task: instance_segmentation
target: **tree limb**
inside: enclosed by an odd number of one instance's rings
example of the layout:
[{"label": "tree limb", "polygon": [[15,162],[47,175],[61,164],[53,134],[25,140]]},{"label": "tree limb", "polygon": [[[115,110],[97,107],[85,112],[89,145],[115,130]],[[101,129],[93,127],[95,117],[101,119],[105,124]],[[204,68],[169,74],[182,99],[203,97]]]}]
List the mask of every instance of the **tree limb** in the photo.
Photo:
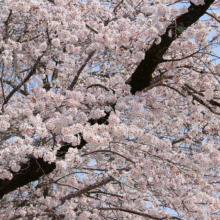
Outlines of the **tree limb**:
[{"label": "tree limb", "polygon": [[44,54],[44,53],[39,57],[38,58],[34,65],[32,69],[29,73],[23,80],[23,81],[14,88],[7,96],[4,101],[3,106],[8,103],[8,102],[13,95],[29,80],[36,72],[37,67],[40,61]]},{"label": "tree limb", "polygon": [[[196,6],[192,2],[188,12],[182,15],[176,19],[176,23],[178,28],[177,36],[173,33],[171,37],[168,36],[168,32],[173,29],[174,29],[173,24],[169,25],[167,29],[165,34],[161,36],[161,43],[157,45],[154,43],[151,47],[145,54],[145,59],[141,61],[141,62],[135,71],[127,82],[127,84],[131,85],[131,91],[134,95],[136,91],[140,91],[149,86],[151,82],[152,75],[158,65],[161,61],[165,53],[173,41],[186,29],[191,25],[197,21],[206,11],[215,0],[205,0],[205,4]],[[38,180],[42,176],[46,174],[51,173],[56,167],[55,163],[50,164],[46,162],[41,158],[36,159],[34,158],[30,158],[29,163],[21,165],[21,171],[18,173],[13,173],[12,171],[13,177],[11,180],[6,179],[4,180],[0,180],[0,199],[6,194],[23,186],[33,181]],[[14,94],[17,91],[26,83],[35,72],[41,57],[39,57],[32,69],[22,82],[8,94],[3,105],[7,104],[10,99]],[[94,50],[88,57],[84,63],[78,71],[76,76],[71,84],[68,89],[72,90],[78,79],[81,73],[95,52]],[[68,145],[63,145],[57,154],[57,157],[60,158],[64,157],[68,150],[72,146],[67,144]],[[100,124],[106,123],[108,115],[106,113],[106,116],[100,119],[96,120],[91,120],[90,124],[96,123]],[[77,147],[82,148],[87,143],[81,138],[81,143]],[[203,102],[200,98],[193,94],[193,98],[200,103]],[[74,194],[68,195],[67,199],[74,196],[79,194]],[[40,166],[43,169],[39,169],[39,164]],[[209,106],[209,108],[213,113],[213,111]],[[94,188],[92,188],[86,188],[90,190]],[[49,1],[53,3],[53,1],[49,0]],[[81,194],[83,193],[81,190]],[[110,179],[107,180],[111,181]]]},{"label": "tree limb", "polygon": [[77,74],[73,80],[71,84],[68,88],[68,90],[71,90],[72,91],[75,85],[76,84],[81,73],[87,64],[95,53],[95,50],[93,51],[89,54],[87,58],[83,64],[77,72]]},{"label": "tree limb", "polygon": [[168,219],[167,217],[160,218],[144,213],[139,212],[124,208],[112,207],[109,208],[105,207],[96,208],[99,210],[106,210],[110,211],[112,210],[125,212],[137,215],[148,218],[149,219],[157,220]]},{"label": "tree limb", "polygon": [[5,42],[8,38],[8,33],[9,23],[11,19],[12,14],[12,10],[10,8],[10,11],[8,17],[6,21],[4,21],[5,29],[5,34],[3,38],[4,41],[5,39]]},{"label": "tree limb", "polygon": [[[199,20],[199,18],[205,14],[207,10],[214,1],[215,0],[205,0],[205,5],[196,5],[192,3],[188,9],[188,12],[180,16],[171,24],[167,28],[165,33],[161,37],[161,42],[158,44],[154,43],[150,48],[150,49],[146,51],[144,60],[142,60],[138,66],[135,71],[127,81],[127,82],[131,87],[131,93],[134,94],[138,91],[142,91],[146,87],[150,86],[152,75],[156,68],[161,62],[164,54],[165,54],[169,47],[175,39],[181,35],[187,28]],[[170,30],[173,30],[171,38],[169,35]],[[175,29],[177,25],[177,34]]]},{"label": "tree limb", "polygon": [[99,182],[97,182],[82,189],[76,192],[72,193],[71,193],[68,195],[60,199],[60,200],[62,204],[67,200],[69,200],[76,197],[89,191],[102,186],[105,185],[110,182],[114,180],[114,178],[110,176],[104,179]]}]

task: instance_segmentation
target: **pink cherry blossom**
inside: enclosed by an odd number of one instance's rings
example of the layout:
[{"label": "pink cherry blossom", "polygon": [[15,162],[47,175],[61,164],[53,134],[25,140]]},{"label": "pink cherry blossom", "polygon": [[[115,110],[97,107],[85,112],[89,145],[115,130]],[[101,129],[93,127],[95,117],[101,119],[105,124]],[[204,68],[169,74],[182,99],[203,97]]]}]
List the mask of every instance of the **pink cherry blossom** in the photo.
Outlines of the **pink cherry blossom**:
[{"label": "pink cherry blossom", "polygon": [[95,0],[80,1],[56,0],[7,0],[0,2],[1,9],[0,42],[0,171],[0,219],[80,219],[171,219],[220,219],[219,170],[220,157],[219,146],[220,97],[219,74],[220,67],[218,50],[220,31],[219,1],[205,0],[177,1],[169,0],[140,1],[136,0]]}]

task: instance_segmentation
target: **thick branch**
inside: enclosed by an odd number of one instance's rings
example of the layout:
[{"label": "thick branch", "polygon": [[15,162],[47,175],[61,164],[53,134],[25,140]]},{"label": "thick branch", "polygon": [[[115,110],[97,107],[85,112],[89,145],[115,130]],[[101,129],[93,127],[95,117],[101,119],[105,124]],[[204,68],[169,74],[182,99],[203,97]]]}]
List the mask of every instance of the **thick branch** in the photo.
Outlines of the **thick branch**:
[{"label": "thick branch", "polygon": [[33,181],[37,180],[42,176],[51,172],[56,168],[55,163],[49,164],[46,162],[41,158],[36,159],[32,157],[27,164],[25,164],[21,165],[21,169],[19,173],[16,173],[12,172],[13,176],[14,177],[10,180],[6,179],[4,180],[0,180],[0,198],[1,198],[6,194]]},{"label": "thick branch", "polygon": [[[36,159],[32,156],[27,164],[25,164],[21,165],[21,169],[18,173],[10,172],[13,174],[13,178],[10,180],[6,179],[4,180],[0,180],[0,198],[1,198],[6,194],[17,189],[18,188],[23,186],[33,181],[39,180],[40,177],[46,174],[48,174],[52,172],[56,167],[55,163],[51,163],[46,162],[41,158]],[[60,158],[64,157],[70,147],[73,147],[69,144],[68,146],[64,144],[57,153],[57,158]],[[76,146],[78,148],[82,148],[86,143],[84,139],[82,137],[80,145]]]},{"label": "thick branch", "polygon": [[[51,163],[46,162],[41,158],[36,159],[32,157],[27,164],[25,164],[21,165],[21,169],[18,173],[10,172],[13,174],[13,178],[10,180],[6,179],[4,180],[0,180],[0,199],[5,195],[8,193],[13,191],[33,181],[39,180],[40,177],[46,174],[48,174],[52,172],[56,167],[55,163]],[[61,148],[58,151],[56,157],[59,158],[63,158],[70,148],[73,147],[72,145],[67,143],[63,143]],[[109,112],[108,114],[102,118],[101,118],[96,121],[92,119],[89,120],[90,124],[98,123],[101,124],[106,123],[108,116],[109,118]],[[74,147],[80,149],[85,146],[87,143],[81,136],[81,141],[79,145]]]},{"label": "thick branch", "polygon": [[[146,51],[145,55],[145,59],[141,61],[141,62],[129,79],[128,78],[127,84],[131,85],[131,91],[134,95],[137,91],[141,91],[146,87],[150,86],[152,75],[156,68],[161,62],[164,54],[165,54],[169,47],[175,39],[181,35],[187,28],[199,20],[199,18],[205,14],[207,10],[214,1],[215,0],[205,0],[205,5],[196,5],[192,3],[188,9],[188,12],[180,16],[171,24],[167,28],[166,33],[161,36],[161,40],[160,44],[154,43],[149,50]],[[172,30],[172,35],[173,36],[169,37],[169,31]],[[177,26],[177,31],[174,30]]]}]

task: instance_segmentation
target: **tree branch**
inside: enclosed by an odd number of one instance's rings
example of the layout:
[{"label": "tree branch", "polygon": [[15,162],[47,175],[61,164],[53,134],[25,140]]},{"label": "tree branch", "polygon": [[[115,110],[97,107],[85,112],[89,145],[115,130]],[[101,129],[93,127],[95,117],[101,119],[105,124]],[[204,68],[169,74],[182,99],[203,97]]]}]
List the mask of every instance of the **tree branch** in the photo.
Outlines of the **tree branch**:
[{"label": "tree branch", "polygon": [[12,10],[10,8],[10,11],[8,17],[6,21],[4,21],[5,29],[5,34],[3,38],[3,40],[7,40],[8,38],[8,29],[9,23],[11,19],[12,14]]},{"label": "tree branch", "polygon": [[[167,28],[166,32],[161,37],[161,42],[158,44],[154,43],[149,50],[146,51],[145,55],[145,59],[141,61],[139,65],[131,76],[126,82],[131,86],[131,93],[134,94],[138,91],[142,91],[146,87],[150,86],[152,75],[159,63],[161,63],[163,56],[166,52],[173,41],[183,33],[186,29],[197,21],[198,21],[200,17],[204,15],[206,11],[215,0],[205,0],[205,5],[196,5],[192,3],[188,9],[188,12],[180,16],[171,24]],[[170,30],[173,30],[171,38],[169,35]],[[175,29],[177,25],[177,34]]]},{"label": "tree branch", "polygon": [[[9,85],[13,88],[17,87],[15,86],[17,85],[12,84],[14,83],[8,80],[4,80],[5,83]],[[21,89],[17,90],[23,95],[26,96],[30,94],[26,91]]]},{"label": "tree branch", "polygon": [[184,136],[183,138],[180,138],[172,141],[172,145],[176,144],[185,140]]},{"label": "tree branch", "polygon": [[206,12],[205,14],[209,15],[211,17],[216,20],[216,21],[220,23],[220,19],[219,21],[215,16],[210,13]]},{"label": "tree branch", "polygon": [[[47,162],[43,161],[43,159],[41,158],[36,159],[32,157],[28,162],[27,164],[23,164],[22,163],[20,172],[17,173],[11,172],[13,174],[13,178],[10,180],[6,179],[4,180],[0,180],[0,198],[1,198],[6,194],[17,189],[18,188],[23,186],[29,183],[30,182],[37,180],[42,176],[46,174],[48,174],[53,171],[56,167],[55,163],[50,164]],[[41,167],[42,169],[39,168]]]},{"label": "tree branch", "polygon": [[44,53],[39,57],[38,58],[34,65],[32,69],[27,76],[23,79],[21,83],[14,88],[7,96],[4,101],[3,106],[8,103],[8,102],[13,95],[29,80],[36,72],[37,67],[40,61],[44,54]]},{"label": "tree branch", "polygon": [[[171,44],[176,38],[174,33],[170,38],[168,35],[169,30],[174,29],[173,24],[169,25],[165,34],[161,36],[161,43],[157,45],[154,43],[150,49],[145,53],[145,59],[141,61],[141,62],[135,71],[127,82],[127,84],[131,85],[131,91],[133,94],[137,91],[140,91],[149,86],[151,82],[152,75],[158,65],[161,61],[163,56]],[[42,176],[46,174],[51,173],[56,167],[55,163],[50,164],[46,162],[41,158],[36,159],[34,158],[30,158],[29,163],[21,165],[21,169],[19,173],[13,173],[12,171],[13,177],[11,180],[6,179],[4,180],[0,180],[0,199],[6,194],[23,186],[33,181],[38,180]],[[178,28],[177,37],[186,29],[191,25],[197,21],[206,11],[215,0],[205,0],[205,4],[196,6],[192,2],[188,12],[182,15],[176,19],[176,23]],[[12,90],[6,98],[4,104],[7,104],[10,99],[14,94],[17,91],[30,79],[30,77],[34,75],[39,62],[41,57],[39,57],[32,69],[22,82]],[[94,50],[88,57],[84,63],[78,71],[76,76],[71,84],[68,89],[72,90],[76,83],[81,73],[95,52]],[[70,147],[73,147],[69,144],[64,144],[58,152],[56,157],[60,158],[64,157]],[[100,119],[96,120],[90,120],[91,125],[92,124],[96,123],[100,124],[107,123],[107,119],[110,114],[106,114],[106,116]],[[79,191],[75,193],[67,196],[63,201],[67,199],[84,193],[84,191]],[[81,138],[81,142],[79,146],[75,146],[79,149],[86,145],[86,141]],[[203,100],[193,94],[194,99],[202,104]],[[96,187],[93,185],[86,188],[88,190],[95,189],[90,187]],[[109,182],[113,179],[105,179],[105,181]],[[100,182],[96,184],[102,184],[98,186],[104,185]],[[208,108],[213,112],[212,108]],[[42,169],[38,169],[40,165]],[[53,0],[48,0],[53,3]]]},{"label": "tree branch", "polygon": [[106,178],[99,182],[97,182],[82,189],[76,192],[72,193],[71,193],[68,195],[60,199],[60,200],[62,204],[67,200],[69,200],[78,196],[85,193],[90,191],[94,189],[102,186],[105,185],[110,182],[114,180],[114,178],[110,176]]},{"label": "tree branch", "polygon": [[192,95],[193,99],[195,100],[207,108],[213,113],[217,115],[220,115],[220,112],[217,112],[214,110],[212,108],[207,102],[198,96],[194,94],[189,94]]},{"label": "tree branch", "polygon": [[68,90],[71,90],[72,91],[75,85],[76,84],[81,73],[87,64],[93,56],[95,54],[95,50],[93,51],[89,54],[87,58],[83,64],[77,72],[77,74],[73,80],[71,84],[68,88]]},{"label": "tree branch", "polygon": [[220,113],[213,110],[212,108],[213,107],[208,104],[210,104],[215,106],[220,107],[220,103],[216,101],[213,99],[209,100],[205,100],[205,102],[203,99],[196,95],[191,92],[192,91],[197,94],[203,97],[205,97],[205,95],[201,92],[198,91],[188,84],[184,84],[185,87],[181,87],[186,90],[187,90],[187,91],[191,96],[192,94],[193,99],[195,100],[206,107],[213,113],[219,115],[220,115]]},{"label": "tree branch", "polygon": [[184,59],[186,59],[192,57],[196,54],[200,52],[201,49],[200,49],[195,52],[187,56],[180,58],[176,59],[172,59],[166,60],[168,59],[162,59],[160,63],[167,62],[171,62],[180,61]]},{"label": "tree branch", "polygon": [[47,0],[50,2],[54,4],[55,4],[55,1],[53,0]]},{"label": "tree branch", "polygon": [[95,151],[89,152],[82,155],[82,157],[85,156],[96,153],[100,153],[98,152],[103,153],[110,153],[115,154],[119,156],[124,158],[126,160],[134,164],[135,164],[135,162],[121,154],[118,153],[114,151],[108,150],[97,150]]},{"label": "tree branch", "polygon": [[94,87],[100,87],[106,90],[107,91],[109,91],[109,89],[103,85],[99,84],[94,84],[90,85],[86,88],[88,89]]},{"label": "tree branch", "polygon": [[86,27],[93,31],[94,33],[98,34],[98,31],[93,28],[88,24],[86,24]]},{"label": "tree branch", "polygon": [[148,218],[149,219],[158,220],[167,219],[167,217],[159,218],[153,216],[148,214],[135,211],[129,209],[121,208],[113,207],[109,208],[105,207],[96,208],[99,210],[105,210],[112,211],[112,210],[125,212],[137,215]]}]

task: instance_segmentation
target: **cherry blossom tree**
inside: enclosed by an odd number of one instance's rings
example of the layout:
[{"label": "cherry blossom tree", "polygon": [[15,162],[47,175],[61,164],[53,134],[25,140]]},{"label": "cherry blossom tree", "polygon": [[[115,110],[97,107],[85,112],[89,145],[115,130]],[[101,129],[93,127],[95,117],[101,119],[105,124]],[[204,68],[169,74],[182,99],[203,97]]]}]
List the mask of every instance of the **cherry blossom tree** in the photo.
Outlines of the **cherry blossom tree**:
[{"label": "cherry blossom tree", "polygon": [[199,220],[212,219],[220,219],[220,147],[220,72],[219,56],[214,49],[219,46],[220,26],[220,16],[214,10],[220,7],[219,0],[99,0],[1,0],[0,43],[0,103],[1,107],[0,122],[0,193],[1,200],[0,219],[76,219],[80,220],[93,219],[107,220],[120,219],[165,219],[174,220],[195,219]]}]

